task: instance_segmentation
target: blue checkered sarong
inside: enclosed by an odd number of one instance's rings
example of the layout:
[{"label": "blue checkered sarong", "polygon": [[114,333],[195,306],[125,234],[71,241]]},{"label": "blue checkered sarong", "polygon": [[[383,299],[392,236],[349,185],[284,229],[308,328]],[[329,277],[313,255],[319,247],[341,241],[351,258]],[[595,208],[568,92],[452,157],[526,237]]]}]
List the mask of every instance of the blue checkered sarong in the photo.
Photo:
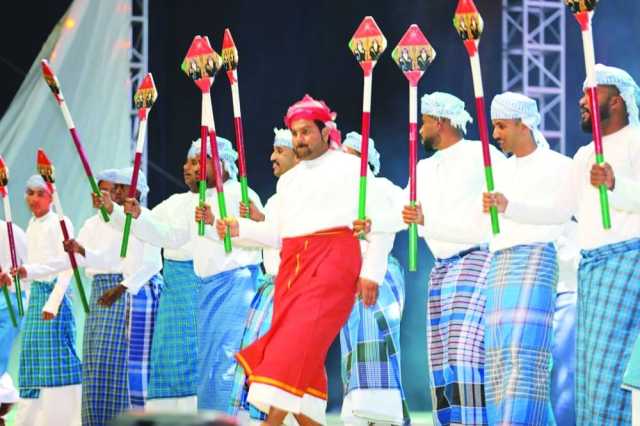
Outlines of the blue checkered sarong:
[{"label": "blue checkered sarong", "polygon": [[141,288],[137,294],[131,297],[130,318],[130,344],[128,362],[129,360],[129,389],[131,405],[135,408],[144,408],[147,395],[150,372],[150,360],[152,348],[152,340],[163,283],[162,275],[156,274]]},{"label": "blue checkered sarong", "polygon": [[25,398],[39,398],[39,388],[46,387],[56,387],[77,384],[81,384],[82,368],[75,346],[76,332],[71,302],[67,296],[63,297],[57,317],[50,321],[44,321],[41,317],[43,308],[54,287],[55,282],[33,281],[30,286],[31,292],[22,333],[22,341],[19,370],[19,379],[20,397]]},{"label": "blue checkered sarong", "polygon": [[640,329],[640,239],[634,239],[583,251],[578,276],[578,309],[576,381],[576,405],[577,425],[631,425],[631,392],[621,389],[624,371],[630,358],[634,342],[638,338]]},{"label": "blue checkered sarong", "polygon": [[355,389],[391,389],[398,390],[403,401],[403,415],[408,423],[409,414],[404,395],[401,378],[400,325],[405,301],[404,272],[396,259],[389,255],[387,271],[383,283],[379,286],[377,303],[372,307],[365,307],[361,300],[357,300],[347,322],[340,331],[341,353],[341,370],[345,396]]},{"label": "blue checkered sarong", "polygon": [[[275,278],[271,275],[262,275],[259,280],[259,287],[251,303],[245,326],[240,348],[244,349],[268,331],[271,325],[273,309],[274,287]],[[233,384],[231,394],[231,401],[228,412],[231,415],[237,415],[240,410],[248,411],[252,420],[266,420],[265,414],[247,402],[248,388],[244,369],[238,364],[235,371]]]},{"label": "blue checkered sarong", "polygon": [[477,247],[465,251],[446,259],[437,259],[430,276],[428,291],[427,326],[427,336],[429,367],[434,424],[439,425],[478,425],[487,424],[484,394],[484,333],[485,287],[491,256],[487,250]]},{"label": "blue checkered sarong", "polygon": [[[0,296],[0,377],[7,371],[11,353],[15,339],[18,335],[19,329],[23,321],[20,321],[18,315],[17,300],[16,293],[10,292],[10,298],[16,318],[18,321],[18,328],[14,327],[10,317],[9,311],[4,296]],[[22,298],[23,305],[26,305],[26,295],[23,291]]]},{"label": "blue checkered sarong", "polygon": [[485,391],[489,424],[510,425],[555,425],[550,402],[550,382],[551,354],[558,268],[556,252],[553,244],[537,243],[528,245],[520,245],[497,251],[493,255],[487,281],[485,321],[486,372]]},{"label": "blue checkered sarong", "polygon": [[130,406],[127,371],[128,340],[127,333],[127,311],[129,300],[127,292],[110,307],[99,306],[97,302],[104,292],[118,285],[123,279],[122,274],[98,274],[93,277],[90,304],[90,311],[86,316],[83,340],[82,403],[82,420],[83,426],[102,426],[120,414],[128,410]]},{"label": "blue checkered sarong", "polygon": [[148,393],[148,399],[159,398],[178,398],[196,395],[197,389],[197,304],[200,281],[193,271],[193,261],[177,261],[165,259],[163,271],[164,285],[159,303],[153,335],[153,341],[151,352],[150,375]]},{"label": "blue checkered sarong", "polygon": [[231,400],[231,392],[237,363],[234,356],[239,350],[251,301],[253,300],[261,273],[258,265],[251,265],[219,273],[203,279],[199,293],[199,304],[198,323],[204,325],[198,331],[198,378],[198,409],[205,410],[228,411]]}]

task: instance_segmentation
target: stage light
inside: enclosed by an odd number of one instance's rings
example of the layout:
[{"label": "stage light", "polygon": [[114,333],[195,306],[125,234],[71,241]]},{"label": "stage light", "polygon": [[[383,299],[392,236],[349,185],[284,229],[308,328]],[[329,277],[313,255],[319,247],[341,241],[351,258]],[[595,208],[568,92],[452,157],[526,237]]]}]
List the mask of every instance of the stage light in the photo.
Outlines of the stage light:
[{"label": "stage light", "polygon": [[69,17],[65,20],[64,24],[65,28],[70,29],[74,28],[76,24],[76,22],[73,18]]}]

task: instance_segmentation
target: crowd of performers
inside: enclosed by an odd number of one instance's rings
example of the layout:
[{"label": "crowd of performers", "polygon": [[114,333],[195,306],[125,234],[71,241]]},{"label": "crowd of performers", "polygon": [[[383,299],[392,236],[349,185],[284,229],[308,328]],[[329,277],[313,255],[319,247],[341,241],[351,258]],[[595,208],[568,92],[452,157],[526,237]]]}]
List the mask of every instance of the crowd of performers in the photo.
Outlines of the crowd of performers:
[{"label": "crowd of performers", "polygon": [[[481,143],[463,138],[471,119],[461,99],[438,91],[421,97],[423,145],[436,153],[418,163],[418,204],[409,206],[407,191],[378,176],[380,156],[369,139],[368,220],[357,220],[361,137],[355,132],[337,138],[335,115],[325,103],[306,96],[287,110],[284,129],[276,129],[271,160],[278,190],[265,204],[250,190],[250,205],[242,204],[234,150],[228,139],[217,139],[230,218],[222,221],[213,216],[217,206],[213,167],[207,162],[208,204],[200,208],[198,197],[200,141],[191,144],[182,170],[188,191],[172,195],[149,211],[141,205],[149,190],[143,175],[138,179],[136,198],[128,198],[132,168],[106,170],[97,175],[102,195],[92,195],[93,206],[110,212],[109,223],[97,212],[84,223],[75,239],[64,240],[52,207],[51,188],[36,174],[26,182],[25,200],[33,215],[25,232],[14,230],[21,267],[11,268],[5,233],[0,234],[0,282],[10,287],[16,274],[29,284],[23,297],[28,306],[20,331],[22,338],[17,390],[5,370],[17,331],[4,311],[0,317],[2,412],[17,402],[17,425],[101,425],[133,407],[153,412],[223,411],[261,424],[326,424],[327,378],[324,366],[329,345],[340,335],[344,396],[341,417],[349,425],[379,424],[400,425],[410,422],[400,371],[400,324],[405,303],[404,270],[390,254],[396,233],[415,223],[436,260],[426,287],[429,385],[436,425],[631,425],[633,400],[640,385],[640,353],[631,355],[640,329],[640,89],[629,74],[619,68],[596,66],[606,165],[596,166],[593,142],[580,148],[572,160],[550,149],[539,129],[540,117],[535,100],[510,92],[496,95],[491,104],[493,135],[502,151],[492,148],[497,190],[485,193]],[[73,252],[92,281],[90,310],[85,320],[82,356],[76,349],[74,316],[68,290],[70,262],[66,252]],[[597,186],[606,184],[611,202],[611,230],[602,228]],[[134,216],[128,257],[118,256],[126,213]],[[592,114],[586,94],[580,101],[580,127],[590,132]],[[492,236],[488,210],[494,205],[500,213],[501,233]],[[225,253],[222,240],[227,232],[233,237],[233,252]],[[205,236],[198,236],[197,224],[202,219],[207,224]]]}]

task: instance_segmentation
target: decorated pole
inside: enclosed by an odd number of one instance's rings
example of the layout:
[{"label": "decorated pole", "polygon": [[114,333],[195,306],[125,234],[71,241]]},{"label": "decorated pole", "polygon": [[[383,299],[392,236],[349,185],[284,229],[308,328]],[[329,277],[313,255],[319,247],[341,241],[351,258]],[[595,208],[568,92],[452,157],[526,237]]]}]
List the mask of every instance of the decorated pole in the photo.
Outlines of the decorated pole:
[{"label": "decorated pole", "polygon": [[363,19],[349,43],[349,47],[362,69],[364,74],[363,100],[361,134],[361,159],[360,180],[358,217],[361,221],[366,219],[366,204],[368,161],[368,145],[370,129],[370,119],[372,88],[372,76],[373,70],[380,56],[387,47],[387,41],[373,18],[369,16]]},{"label": "decorated pole", "polygon": [[[134,101],[135,105],[138,110],[139,127],[132,176],[128,195],[129,199],[135,197],[139,173],[146,136],[148,114],[158,96],[154,81],[151,73],[147,73],[134,96]],[[129,212],[126,216],[120,254],[120,258],[125,258],[127,254],[128,244],[132,220],[132,216]]]},{"label": "decorated pole", "polygon": [[[88,179],[93,192],[98,196],[101,196],[101,192],[96,182],[82,144],[71,115],[65,101],[57,78],[46,60],[42,60],[42,71],[44,78],[60,108],[78,154],[80,158],[86,175]],[[105,222],[109,222],[109,215],[105,208],[101,207],[100,209],[102,217]]]},{"label": "decorated pole", "polygon": [[[0,157],[0,196],[3,200],[5,219],[9,244],[9,248],[12,268],[17,268],[18,266],[13,229],[11,210],[8,189],[9,172],[1,155]],[[17,322],[11,299],[9,290],[7,286],[3,286],[3,292],[5,300],[13,326],[17,328]],[[19,275],[13,277],[15,286],[18,311],[20,316],[24,315],[22,300],[22,294]]]},{"label": "decorated pole", "polygon": [[[418,116],[417,108],[418,98],[418,83],[427,68],[436,57],[436,53],[432,46],[417,25],[413,24],[408,29],[392,53],[392,57],[399,67],[409,82],[409,164],[410,186],[410,206],[416,206],[417,179],[416,175],[418,128],[417,124]],[[410,224],[409,229],[409,271],[417,271],[417,244],[418,236],[416,224]]]},{"label": "decorated pole", "polygon": [[[208,137],[211,147],[212,159],[216,180],[217,199],[219,208],[220,219],[225,219],[227,215],[223,187],[221,165],[218,153],[215,127],[210,92],[216,74],[223,64],[219,55],[213,50],[207,37],[196,36],[193,41],[182,64],[182,70],[192,79],[202,92],[201,121],[201,145],[199,190],[200,206],[203,207],[206,199],[206,142]],[[225,252],[230,253],[232,248],[230,236],[227,231],[224,241]],[[200,221],[199,226],[199,235],[204,235],[204,221]]]},{"label": "decorated pole", "polygon": [[[596,63],[592,27],[591,22],[596,4],[599,0],[565,0],[566,5],[570,8],[580,26],[582,36],[584,55],[586,74],[586,89],[589,97],[591,113],[592,131],[596,157],[596,162],[599,166],[605,162],[603,153],[602,136],[600,114],[597,91],[597,84],[595,68]],[[599,190],[602,224],[604,229],[610,229],[611,225],[610,212],[606,185],[600,185]]]},{"label": "decorated pole", "polygon": [[[39,149],[37,153],[37,169],[39,173],[48,186],[51,193],[65,243],[71,238],[67,228],[61,203],[55,185],[55,179],[54,168],[43,150]],[[74,252],[68,252],[70,263],[72,267],[74,276],[85,313],[89,313],[89,306],[87,301]]]},{"label": "decorated pole", "polygon": [[234,120],[234,124],[236,139],[236,146],[238,154],[239,176],[241,187],[241,195],[243,204],[247,207],[247,217],[249,217],[249,204],[248,187],[244,141],[242,119],[241,114],[240,99],[237,69],[239,58],[238,52],[236,46],[229,29],[225,29],[222,47],[222,61],[230,84],[232,96]]},{"label": "decorated pole", "polygon": [[[456,10],[453,22],[458,33],[461,37],[470,59],[473,82],[476,104],[476,110],[480,137],[482,148],[486,187],[488,192],[493,192],[495,188],[493,174],[490,152],[488,125],[484,95],[484,91],[481,70],[478,46],[483,30],[483,20],[476,7],[473,0],[459,0]],[[500,233],[498,214],[497,208],[493,205],[489,211],[491,219],[492,231],[495,236]]]}]

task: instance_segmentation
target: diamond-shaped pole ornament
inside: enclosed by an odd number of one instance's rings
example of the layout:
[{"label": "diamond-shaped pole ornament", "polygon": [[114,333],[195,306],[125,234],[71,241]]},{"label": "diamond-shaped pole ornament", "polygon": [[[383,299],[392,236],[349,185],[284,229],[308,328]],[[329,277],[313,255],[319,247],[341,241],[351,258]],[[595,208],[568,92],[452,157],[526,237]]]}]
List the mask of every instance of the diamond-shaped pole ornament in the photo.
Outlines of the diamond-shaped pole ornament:
[{"label": "diamond-shaped pole ornament", "polygon": [[393,50],[391,55],[394,60],[411,84],[416,85],[428,67],[435,59],[437,53],[426,37],[417,25],[413,23],[405,33],[398,44]]},{"label": "diamond-shaped pole ornament", "polygon": [[457,6],[454,17],[453,24],[456,30],[462,39],[466,48],[470,55],[474,55],[477,50],[484,28],[484,22],[473,1],[474,0],[460,0]]},{"label": "diamond-shaped pole ornament", "polygon": [[565,3],[575,15],[577,13],[593,12],[598,3],[599,0],[564,0]]},{"label": "diamond-shaped pole ornament", "polygon": [[147,73],[144,78],[137,90],[134,96],[134,104],[137,110],[141,110],[142,109],[147,110],[151,109],[158,97],[158,93],[151,73]]},{"label": "diamond-shaped pole ornament", "polygon": [[[56,191],[55,184],[55,169],[52,163],[48,158],[43,149],[39,149],[37,152],[36,164],[37,170],[51,191],[56,213],[58,218],[64,241],[66,242],[72,238],[68,230],[58,191]],[[68,254],[77,287],[85,313],[89,313],[89,306],[82,282],[74,252],[68,252]]]},{"label": "diamond-shaped pole ornament", "polygon": [[202,92],[209,92],[214,80],[216,74],[222,66],[222,60],[215,50],[211,46],[208,37],[204,36],[195,36],[189,49],[181,65],[181,69],[188,77],[192,79]]},{"label": "diamond-shaped pole ornament", "polygon": [[221,53],[222,57],[222,61],[225,71],[228,72],[237,70],[239,56],[237,48],[233,38],[229,29],[228,28],[224,30],[223,40]]},{"label": "diamond-shaped pole ornament", "polygon": [[386,49],[387,45],[387,41],[374,19],[370,16],[363,19],[350,41],[349,46],[350,49],[366,75],[371,74],[373,68],[382,54]]},{"label": "diamond-shaped pole ornament", "polygon": [[0,196],[5,197],[8,191],[7,189],[9,178],[9,171],[1,155],[0,158]]}]

